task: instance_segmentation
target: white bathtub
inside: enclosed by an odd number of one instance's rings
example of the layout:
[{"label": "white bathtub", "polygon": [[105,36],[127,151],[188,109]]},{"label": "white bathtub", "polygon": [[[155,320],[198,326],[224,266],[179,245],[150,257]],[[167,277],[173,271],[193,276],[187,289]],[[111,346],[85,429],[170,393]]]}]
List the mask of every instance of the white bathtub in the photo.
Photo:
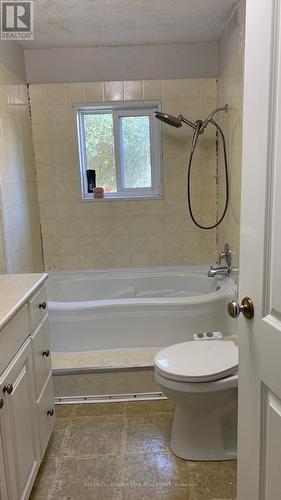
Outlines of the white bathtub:
[{"label": "white bathtub", "polygon": [[55,352],[81,352],[97,350],[137,347],[161,347],[191,339],[194,333],[212,330],[219,330],[226,334],[236,334],[236,322],[227,317],[226,304],[236,295],[236,287],[232,278],[207,278],[208,267],[186,266],[185,267],[163,268],[94,270],[54,273],[50,273],[48,283],[48,301],[50,328],[51,349]]}]

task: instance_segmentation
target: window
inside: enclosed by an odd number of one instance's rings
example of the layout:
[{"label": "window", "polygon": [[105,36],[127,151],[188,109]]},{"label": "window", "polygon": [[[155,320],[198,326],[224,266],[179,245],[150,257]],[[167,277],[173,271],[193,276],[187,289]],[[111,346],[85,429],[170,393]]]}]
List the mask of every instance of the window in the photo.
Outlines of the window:
[{"label": "window", "polygon": [[159,123],[154,116],[154,111],[160,110],[160,102],[126,102],[107,105],[81,105],[75,107],[76,117],[79,155],[81,178],[81,191],[83,200],[93,199],[92,189],[94,182],[97,187],[104,187],[104,199],[129,199],[162,198],[162,190],[160,131]]}]

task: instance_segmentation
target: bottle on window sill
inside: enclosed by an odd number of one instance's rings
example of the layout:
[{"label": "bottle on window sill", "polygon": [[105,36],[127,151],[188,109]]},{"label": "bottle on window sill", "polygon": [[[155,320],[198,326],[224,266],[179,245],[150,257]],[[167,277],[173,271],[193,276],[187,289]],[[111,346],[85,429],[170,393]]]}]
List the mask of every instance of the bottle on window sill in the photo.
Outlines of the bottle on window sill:
[{"label": "bottle on window sill", "polygon": [[87,172],[87,179],[88,189],[88,193],[93,193],[94,189],[96,186],[96,171],[93,169],[88,169]]},{"label": "bottle on window sill", "polygon": [[104,191],[103,187],[95,187],[93,190],[94,198],[96,199],[100,199],[104,198]]}]

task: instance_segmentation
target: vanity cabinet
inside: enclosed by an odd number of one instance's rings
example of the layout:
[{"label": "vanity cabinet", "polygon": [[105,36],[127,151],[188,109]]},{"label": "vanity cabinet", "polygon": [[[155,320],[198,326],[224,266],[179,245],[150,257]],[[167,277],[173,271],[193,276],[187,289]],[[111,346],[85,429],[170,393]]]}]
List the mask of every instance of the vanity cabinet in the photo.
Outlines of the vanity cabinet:
[{"label": "vanity cabinet", "polygon": [[5,463],[7,472],[6,477],[11,498],[15,499],[26,498],[29,491],[29,486],[33,484],[39,465],[39,460],[36,418],[36,405],[34,397],[34,387],[32,368],[32,357],[30,340],[28,339],[21,348],[0,379],[0,389],[4,403],[0,413],[1,436],[2,440]]},{"label": "vanity cabinet", "polygon": [[[37,291],[15,315],[0,334],[0,465],[0,500],[27,500],[29,496],[41,462],[43,458],[54,424],[54,400],[51,370],[49,338],[46,302],[46,291],[45,286]],[[11,359],[4,359],[2,347],[2,343],[7,349]],[[44,307],[39,307],[42,302]]]}]

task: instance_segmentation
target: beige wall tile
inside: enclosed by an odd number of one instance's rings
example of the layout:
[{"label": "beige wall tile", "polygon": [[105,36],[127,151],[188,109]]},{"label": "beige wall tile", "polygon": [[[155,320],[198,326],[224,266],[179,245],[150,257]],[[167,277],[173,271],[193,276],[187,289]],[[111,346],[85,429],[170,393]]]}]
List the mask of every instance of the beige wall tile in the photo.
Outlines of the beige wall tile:
[{"label": "beige wall tile", "polygon": [[[186,206],[186,178],[187,160],[192,134],[189,128],[184,126],[180,130],[162,125],[163,148],[164,200],[80,203],[79,170],[72,105],[76,101],[97,102],[128,99],[161,100],[163,110],[176,115],[183,112],[193,120],[200,118],[204,111],[210,112],[217,104],[216,90],[217,84],[215,79],[193,80],[155,80],[115,82],[91,82],[60,85],[32,86],[30,95],[37,117],[40,115],[40,105],[46,106],[47,123],[43,123],[43,118],[37,118],[32,123],[35,148],[43,238],[46,269],[67,269],[173,265],[198,263],[200,244],[204,245],[210,263],[217,251],[215,237],[199,239],[202,232],[194,230]],[[193,204],[201,221],[215,216],[216,202],[214,191],[206,207],[206,194],[216,172],[214,133],[210,138],[209,133],[200,138],[193,173],[194,179]],[[6,156],[5,150],[1,156]]]},{"label": "beige wall tile", "polygon": [[124,99],[127,100],[142,100],[143,96],[143,90],[142,81],[125,81],[124,84]]},{"label": "beige wall tile", "polygon": [[65,91],[64,84],[50,84],[46,85],[46,91],[47,103],[48,105],[65,104]]},{"label": "beige wall tile", "polygon": [[[37,194],[36,173],[34,162],[34,153],[32,139],[32,133],[29,114],[26,85],[22,82],[4,66],[0,64],[0,79],[1,83],[0,100],[1,113],[0,124],[0,157],[4,160],[0,162],[1,194],[2,199],[1,204],[0,241],[0,272],[33,272],[42,270],[42,256],[40,232],[39,207]],[[38,128],[37,137],[41,140],[42,126],[46,131],[47,117],[45,104],[46,98],[46,89],[43,84],[30,88],[33,98],[33,116]]]},{"label": "beige wall tile", "polygon": [[105,100],[107,101],[124,100],[124,86],[123,82],[119,81],[113,81],[109,82],[105,82],[104,84],[105,92]]},{"label": "beige wall tile", "polygon": [[45,104],[46,102],[46,86],[41,84],[37,84],[35,85],[31,84],[29,88],[30,95],[32,104]]},{"label": "beige wall tile", "polygon": [[144,99],[147,100],[151,100],[155,99],[158,100],[162,99],[162,81],[160,80],[145,80],[144,82],[143,80],[143,85]]},{"label": "beige wall tile", "polygon": [[181,80],[177,80],[176,79],[172,80],[163,80],[163,99],[181,100]]},{"label": "beige wall tile", "polygon": [[200,88],[198,79],[183,79],[182,82],[182,97],[184,100],[188,100],[199,99],[200,95]]},{"label": "beige wall tile", "polygon": [[[225,68],[219,79],[218,94],[218,100],[220,107],[228,102],[230,109],[228,114],[220,117],[220,121],[224,129],[227,143],[227,150],[230,175],[230,202],[227,214],[223,222],[218,231],[218,245],[221,250],[227,241],[233,250],[233,263],[234,267],[239,267],[240,226],[240,192],[241,188],[242,148],[242,130],[243,122],[242,118],[243,94],[243,49],[234,54]],[[220,176],[219,181],[219,199],[224,200],[223,194],[225,190],[224,186],[223,163],[222,149],[219,153]],[[223,201],[221,201],[220,206],[222,205]]]},{"label": "beige wall tile", "polygon": [[217,80],[213,78],[201,78],[200,81],[199,85],[200,97],[203,99],[216,99],[217,97]]},{"label": "beige wall tile", "polygon": [[85,91],[84,84],[82,83],[68,83],[66,84],[65,85],[65,91],[66,103],[71,105],[72,104],[76,103],[76,104],[80,103],[85,102]]},{"label": "beige wall tile", "polygon": [[85,96],[86,102],[103,102],[104,100],[104,87],[102,82],[86,82],[85,85]]}]

